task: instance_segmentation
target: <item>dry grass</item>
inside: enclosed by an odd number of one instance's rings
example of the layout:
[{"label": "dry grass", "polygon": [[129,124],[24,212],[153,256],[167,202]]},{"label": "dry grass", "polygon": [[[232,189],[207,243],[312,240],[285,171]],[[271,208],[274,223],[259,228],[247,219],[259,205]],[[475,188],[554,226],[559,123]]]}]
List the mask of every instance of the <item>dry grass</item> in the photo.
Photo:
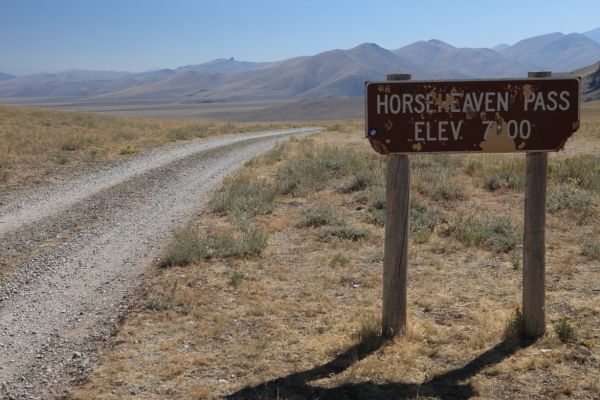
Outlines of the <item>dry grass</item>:
[{"label": "dry grass", "polygon": [[[270,237],[262,255],[246,257],[220,257],[158,271],[137,309],[129,314],[100,357],[100,366],[71,397],[79,399],[143,399],[256,398],[262,399],[427,398],[597,398],[600,388],[600,296],[599,233],[597,218],[579,219],[569,217],[571,209],[558,209],[547,216],[547,335],[534,343],[523,343],[514,338],[520,327],[518,313],[522,272],[518,261],[522,249],[518,243],[498,253],[493,245],[483,246],[446,234],[454,221],[467,214],[482,224],[501,214],[521,232],[523,193],[506,185],[490,192],[474,169],[512,162],[513,156],[432,157],[425,159],[412,158],[415,189],[428,185],[419,179],[452,167],[452,183],[463,188],[463,196],[437,196],[426,190],[411,192],[418,205],[411,213],[411,223],[419,226],[411,237],[409,252],[409,330],[405,336],[384,344],[378,339],[384,230],[371,216],[386,207],[378,172],[368,185],[349,192],[346,185],[358,169],[383,167],[382,161],[364,142],[360,122],[335,125],[329,132],[307,141],[296,141],[248,164],[247,170],[256,183],[283,188],[269,213],[248,213],[251,223],[261,225]],[[600,112],[585,112],[582,130],[562,153],[551,155],[551,164],[576,156],[593,157],[571,149],[594,149],[599,140]],[[193,226],[209,235],[237,224],[234,216],[213,213],[194,222]],[[369,232],[358,242],[339,236],[327,241],[319,239],[320,228],[347,226]],[[598,208],[598,192],[589,187],[553,178],[550,189],[567,184],[584,191],[592,200],[588,207]],[[298,175],[289,165],[299,166],[305,175]]]},{"label": "dry grass", "polygon": [[108,160],[118,159],[170,143],[245,131],[255,131],[294,126],[290,124],[242,124],[129,119],[83,113],[0,105],[0,194],[6,190],[51,179],[56,176],[81,169],[83,166],[104,163]]}]

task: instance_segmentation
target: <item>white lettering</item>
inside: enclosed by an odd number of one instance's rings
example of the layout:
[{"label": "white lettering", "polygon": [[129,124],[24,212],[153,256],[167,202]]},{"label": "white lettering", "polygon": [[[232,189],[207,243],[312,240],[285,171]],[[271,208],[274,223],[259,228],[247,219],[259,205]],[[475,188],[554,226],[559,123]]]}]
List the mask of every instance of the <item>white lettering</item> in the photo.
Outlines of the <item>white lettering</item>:
[{"label": "white lettering", "polygon": [[413,101],[413,97],[412,95],[408,93],[404,93],[402,97],[402,107],[403,113],[407,113],[407,109],[409,113],[413,113],[412,103]]},{"label": "white lettering", "polygon": [[508,91],[503,93],[498,93],[498,100],[497,110],[494,111],[508,111],[508,101],[509,95]]},{"label": "white lettering", "polygon": [[447,141],[448,139],[448,137],[442,135],[446,133],[448,122],[449,121],[439,121],[438,126],[438,140],[441,141]]},{"label": "white lettering", "polygon": [[531,94],[530,96],[526,96],[524,100],[524,111],[528,111],[528,106],[535,101],[535,94]]},{"label": "white lettering", "polygon": [[542,92],[538,92],[536,98],[535,104],[534,107],[534,111],[539,111],[541,108],[541,111],[546,111],[545,106],[543,94]]},{"label": "white lettering", "polygon": [[454,140],[458,140],[460,132],[462,126],[463,120],[459,120],[457,124],[455,124],[455,121],[451,121],[451,127]]},{"label": "white lettering", "polygon": [[548,94],[548,103],[546,107],[547,111],[554,111],[556,110],[558,105],[557,103],[557,99],[558,93],[555,91],[550,91]]},{"label": "white lettering", "polygon": [[[386,114],[388,113],[388,95],[383,95],[385,96],[379,95],[377,95],[377,114],[381,114],[381,108],[383,105],[384,109],[383,113]],[[382,102],[382,98],[383,96],[383,100]]]},{"label": "white lettering", "polygon": [[559,108],[561,111],[565,111],[569,109],[570,107],[570,102],[568,98],[569,97],[569,93],[568,91],[564,91],[560,93],[560,97],[561,103],[559,106]]},{"label": "white lettering", "polygon": [[[496,111],[493,102],[494,101],[493,96],[497,93],[491,92],[486,92],[485,95],[485,111],[488,112],[492,112]],[[496,97],[499,97],[499,93],[498,96]]]},{"label": "white lettering", "polygon": [[423,94],[417,94],[415,97],[415,102],[417,105],[414,110],[415,113],[423,113],[425,110],[425,95]]},{"label": "white lettering", "polygon": [[423,127],[425,124],[425,122],[423,121],[418,121],[416,122],[415,123],[414,140],[418,142],[423,141],[425,141],[426,140],[418,135],[423,133]]},{"label": "white lettering", "polygon": [[389,107],[392,114],[396,114],[400,113],[401,102],[400,101],[400,96],[397,94],[392,94],[389,100]]}]

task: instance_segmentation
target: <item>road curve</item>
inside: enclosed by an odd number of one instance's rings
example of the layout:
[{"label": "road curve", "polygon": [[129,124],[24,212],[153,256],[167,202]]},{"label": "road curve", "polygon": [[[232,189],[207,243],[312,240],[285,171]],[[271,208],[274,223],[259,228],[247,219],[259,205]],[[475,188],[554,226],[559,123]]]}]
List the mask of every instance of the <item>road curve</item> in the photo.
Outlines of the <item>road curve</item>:
[{"label": "road curve", "polygon": [[201,209],[222,177],[249,158],[267,150],[282,139],[319,132],[319,128],[301,129],[234,135],[195,142],[155,151],[93,173],[83,174],[75,179],[28,192],[0,207],[0,271],[12,268],[12,272],[0,281],[0,399],[48,399],[64,395],[74,377],[89,370],[93,366],[94,349],[106,336],[125,310],[128,296],[137,288],[142,277],[157,256],[169,234]]}]

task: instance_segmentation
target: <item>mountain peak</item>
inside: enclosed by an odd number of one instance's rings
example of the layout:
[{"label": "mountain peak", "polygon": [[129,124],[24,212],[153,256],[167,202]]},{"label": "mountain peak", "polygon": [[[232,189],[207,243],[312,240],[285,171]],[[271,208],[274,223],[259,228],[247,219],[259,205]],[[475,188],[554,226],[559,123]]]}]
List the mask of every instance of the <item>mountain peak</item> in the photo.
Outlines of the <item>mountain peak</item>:
[{"label": "mountain peak", "polygon": [[428,43],[444,47],[453,48],[455,47],[451,45],[438,39],[431,39],[427,41]]},{"label": "mountain peak", "polygon": [[376,50],[379,50],[384,49],[375,43],[365,42],[355,47],[354,49]]}]

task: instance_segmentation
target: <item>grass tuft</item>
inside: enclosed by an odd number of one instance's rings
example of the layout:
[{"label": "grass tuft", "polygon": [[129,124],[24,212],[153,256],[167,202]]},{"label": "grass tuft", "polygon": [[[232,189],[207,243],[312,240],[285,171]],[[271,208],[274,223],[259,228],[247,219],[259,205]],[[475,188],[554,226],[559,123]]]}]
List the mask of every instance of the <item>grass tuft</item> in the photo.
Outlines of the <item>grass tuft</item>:
[{"label": "grass tuft", "polygon": [[188,227],[176,233],[174,238],[167,247],[166,253],[160,265],[163,267],[174,266],[182,266],[205,259],[209,253],[209,249],[206,241],[201,239],[197,229]]},{"label": "grass tuft", "polygon": [[483,247],[496,252],[507,252],[514,249],[519,242],[520,239],[513,224],[508,216],[498,215],[482,222],[476,220],[472,217],[458,217],[448,228],[446,233],[458,240],[470,246]]},{"label": "grass tuft", "polygon": [[586,239],[581,246],[581,253],[587,260],[592,261],[596,261],[600,259],[600,242],[598,242],[593,239]]},{"label": "grass tuft", "polygon": [[369,231],[365,229],[361,228],[342,226],[333,227],[323,228],[319,231],[318,236],[320,240],[326,241],[330,241],[336,238],[345,239],[354,241],[358,241],[365,238],[369,235]]},{"label": "grass tuft", "polygon": [[336,225],[344,225],[343,218],[334,211],[328,204],[323,204],[309,210],[304,216],[299,225],[301,227],[319,227],[327,225],[335,226]]},{"label": "grass tuft", "polygon": [[521,310],[517,307],[509,317],[506,322],[505,330],[503,335],[504,339],[519,339],[524,338],[525,334],[524,323],[524,319]]},{"label": "grass tuft", "polygon": [[482,172],[483,187],[490,191],[495,191],[499,189],[513,189],[518,190],[523,188],[524,184],[525,162],[520,159],[514,159],[510,160],[505,160],[499,163],[490,164],[483,167]]},{"label": "grass tuft", "polygon": [[212,201],[212,210],[223,215],[232,215],[237,217],[270,214],[274,207],[277,195],[277,191],[275,187],[271,185],[258,182],[249,175],[237,175],[226,179],[220,192],[216,194]]},{"label": "grass tuft", "polygon": [[330,262],[330,266],[332,267],[339,266],[345,266],[349,264],[350,260],[349,258],[340,253],[337,253],[332,259]]},{"label": "grass tuft", "polygon": [[594,215],[593,198],[589,191],[563,183],[553,187],[549,191],[547,202],[548,211],[551,213],[557,213],[565,210],[569,210],[575,213],[579,223],[583,223],[590,219]]},{"label": "grass tuft", "polygon": [[554,331],[560,341],[565,342],[573,341],[576,336],[575,328],[574,328],[566,317],[562,317],[554,326]]},{"label": "grass tuft", "polygon": [[241,285],[245,279],[245,275],[237,271],[234,271],[231,276],[230,279],[230,285],[234,287],[237,287]]},{"label": "grass tuft", "polygon": [[381,335],[381,319],[374,315],[367,316],[362,316],[359,321],[360,324],[358,330],[352,335],[355,342],[364,351],[368,351],[373,350],[379,347],[383,341],[383,337]]}]

